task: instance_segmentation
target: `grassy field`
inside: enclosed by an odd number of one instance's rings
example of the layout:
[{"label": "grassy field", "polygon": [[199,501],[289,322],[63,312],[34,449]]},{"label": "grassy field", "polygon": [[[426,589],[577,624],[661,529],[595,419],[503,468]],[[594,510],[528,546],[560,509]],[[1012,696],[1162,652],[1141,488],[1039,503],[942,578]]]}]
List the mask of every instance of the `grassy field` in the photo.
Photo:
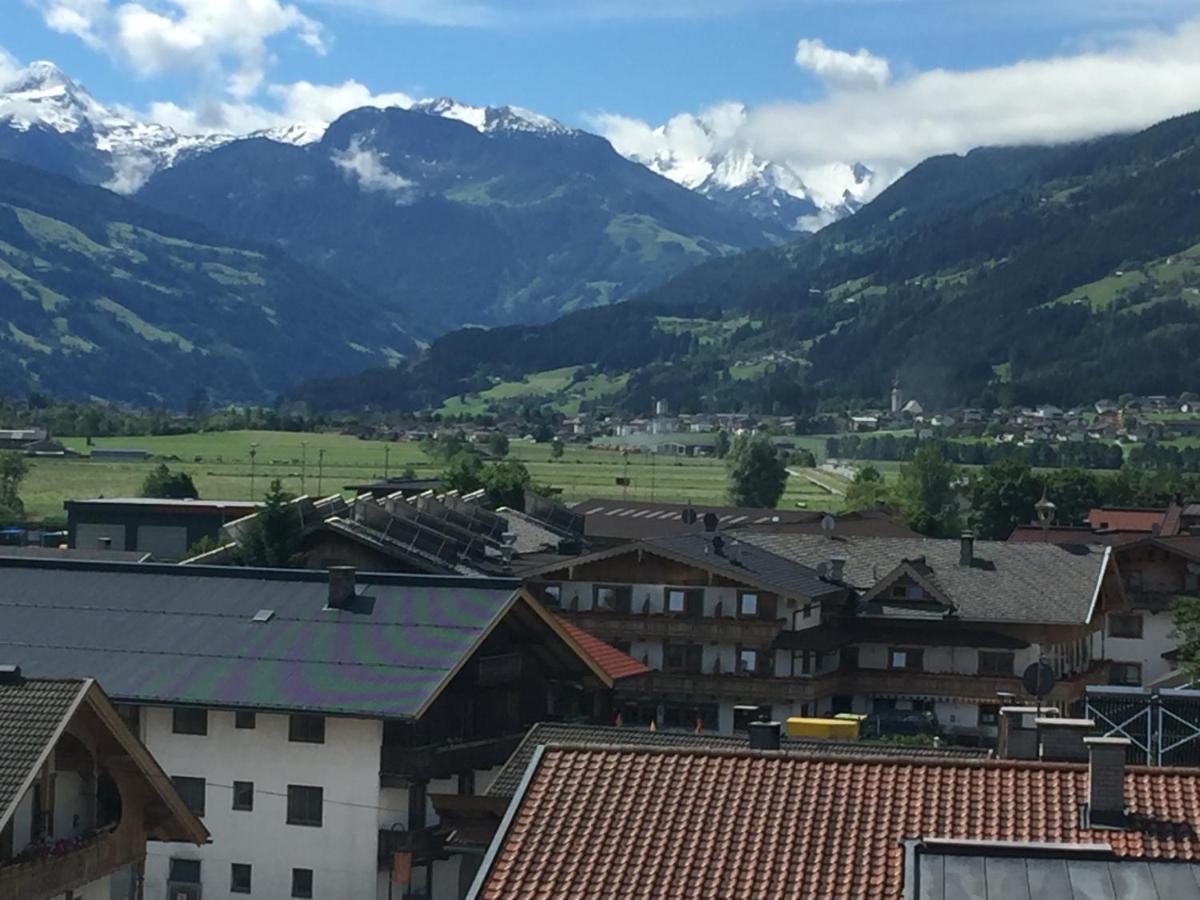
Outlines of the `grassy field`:
[{"label": "grassy field", "polygon": [[[421,476],[435,476],[440,469],[414,443],[365,441],[343,435],[278,432],[214,432],[174,436],[97,438],[94,446],[146,449],[152,456],[149,460],[129,462],[85,459],[35,460],[20,493],[30,514],[39,519],[61,520],[63,500],[105,496],[136,496],[147,472],[162,462],[191,474],[202,497],[212,499],[251,499],[250,448],[256,444],[253,495],[260,499],[271,479],[279,478],[287,491],[330,494],[347,484],[381,478],[386,471],[395,476],[409,465]],[[513,440],[509,455],[526,463],[535,482],[561,488],[563,499],[569,502],[593,496],[715,504],[725,502],[726,470],[721,461],[619,453],[568,446],[562,459],[552,461],[549,446]],[[788,508],[837,509],[840,501],[817,487],[793,476],[780,505]],[[69,447],[86,453],[85,438],[59,438]],[[631,479],[628,488],[615,483],[620,476]]]}]

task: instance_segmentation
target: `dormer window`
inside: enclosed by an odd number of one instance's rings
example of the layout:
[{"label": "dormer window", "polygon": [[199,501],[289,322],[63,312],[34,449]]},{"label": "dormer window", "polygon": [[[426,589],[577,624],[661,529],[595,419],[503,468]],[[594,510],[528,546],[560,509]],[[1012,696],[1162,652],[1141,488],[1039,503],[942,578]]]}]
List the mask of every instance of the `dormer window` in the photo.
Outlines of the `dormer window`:
[{"label": "dormer window", "polygon": [[914,601],[923,599],[924,593],[922,588],[915,584],[899,583],[893,585],[891,589],[891,598]]}]

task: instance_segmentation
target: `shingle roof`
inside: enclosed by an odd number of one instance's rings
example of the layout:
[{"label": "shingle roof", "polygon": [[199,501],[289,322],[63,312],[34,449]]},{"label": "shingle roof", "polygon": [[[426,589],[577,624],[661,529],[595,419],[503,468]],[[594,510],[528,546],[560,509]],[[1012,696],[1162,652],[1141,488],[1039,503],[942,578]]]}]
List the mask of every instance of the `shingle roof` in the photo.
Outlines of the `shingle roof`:
[{"label": "shingle roof", "polygon": [[612,680],[617,680],[647,673],[652,670],[646,665],[589,633],[561,615],[558,620],[564,629]]},{"label": "shingle roof", "polygon": [[746,533],[741,540],[813,568],[826,564],[833,555],[844,556],[844,579],[859,590],[869,590],[906,561],[921,559],[943,594],[956,606],[960,620],[1021,621],[1043,623],[1086,623],[1111,549],[1101,546],[975,541],[973,566],[960,566],[960,542],[956,540],[822,536]]},{"label": "shingle roof", "polygon": [[822,579],[813,568],[782,556],[760,546],[748,544],[743,536],[721,535],[722,547],[720,554],[714,551],[711,534],[691,533],[627,544],[590,554],[555,561],[552,565],[535,571],[542,574],[564,568],[638,552],[657,554],[719,574],[735,582],[757,586],[786,596],[810,598],[826,597],[843,593],[843,588]]},{"label": "shingle roof", "polygon": [[[512,796],[519,784],[538,745],[612,748],[617,747],[673,749],[677,750],[706,749],[735,751],[748,749],[747,736],[712,732],[668,731],[650,731],[644,727],[622,727],[566,723],[540,723],[532,727],[487,790],[489,796]],[[797,740],[782,737],[784,753],[863,757],[888,757],[978,759],[988,756],[987,750],[962,747],[900,747],[896,745],[812,740]]]},{"label": "shingle roof", "polygon": [[523,794],[515,796],[508,825],[498,834],[472,897],[499,898],[544,896],[649,898],[770,897],[899,898],[904,888],[904,840],[928,837],[1066,843],[1108,843],[1119,857],[1200,861],[1200,770],[1127,769],[1125,789],[1130,816],[1125,830],[1081,828],[1079,808],[1087,799],[1088,766],[1075,764],[889,759],[796,758],[775,753],[546,748],[535,761]]},{"label": "shingle roof", "polygon": [[[326,609],[329,583],[324,573],[314,571],[0,559],[0,659],[21,665],[28,675],[59,677],[99,673],[110,695],[121,700],[305,710],[401,718],[416,715],[435,697],[448,676],[512,603],[518,583],[512,580],[400,575],[360,574],[356,612]],[[268,622],[253,621],[259,610],[273,610]]]},{"label": "shingle roof", "polygon": [[0,683],[0,822],[4,821],[13,802],[18,799],[31,774],[55,741],[64,723],[81,700],[90,683],[85,679],[25,679],[12,683]]}]

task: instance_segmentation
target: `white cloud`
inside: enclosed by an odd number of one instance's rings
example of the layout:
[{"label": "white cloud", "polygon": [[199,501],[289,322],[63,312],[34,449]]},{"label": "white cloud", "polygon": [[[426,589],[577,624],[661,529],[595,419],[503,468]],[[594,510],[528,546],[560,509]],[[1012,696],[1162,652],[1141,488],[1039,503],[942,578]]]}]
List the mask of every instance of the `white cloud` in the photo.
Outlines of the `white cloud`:
[{"label": "white cloud", "polygon": [[400,92],[389,92],[374,94],[364,85],[354,80],[348,80],[338,85],[319,85],[306,81],[272,85],[268,89],[268,93],[280,103],[282,117],[291,121],[332,121],[347,111],[363,107],[411,107],[414,101],[412,97]]},{"label": "white cloud", "polygon": [[882,87],[891,79],[891,71],[887,60],[870,54],[866,49],[861,48],[854,54],[831,48],[818,39],[801,39],[798,43],[794,58],[797,65],[812,72],[829,88],[847,90]]},{"label": "white cloud", "polygon": [[103,49],[144,77],[171,71],[195,71],[224,80],[224,89],[237,98],[249,97],[260,87],[271,58],[268,40],[290,33],[320,54],[326,47],[319,25],[293,5],[274,0],[159,0],[155,2],[125,2],[113,7],[108,0],[32,0],[51,29],[78,36],[92,47]]},{"label": "white cloud", "polygon": [[[591,121],[623,154],[642,161],[671,158],[694,161],[699,152],[747,148],[763,158],[786,164],[802,174],[838,163],[861,162],[876,170],[876,190],[922,159],[935,154],[964,152],[976,146],[1060,143],[1146,127],[1163,119],[1200,108],[1200,17],[1167,32],[1139,32],[1098,50],[978,70],[931,70],[862,90],[826,77],[827,95],[812,102],[782,102],[746,109],[740,117],[731,114],[738,107],[727,103],[698,115],[682,114],[657,127],[621,116],[593,116]],[[724,124],[715,130],[707,124],[719,120]]]},{"label": "white cloud", "polygon": [[19,62],[15,57],[2,47],[0,47],[0,86],[13,80],[22,67]]},{"label": "white cloud", "polygon": [[366,191],[376,191],[393,193],[406,191],[413,186],[413,182],[387,169],[385,163],[386,155],[372,148],[366,147],[361,136],[356,136],[346,149],[333,154],[332,159],[335,165],[357,180],[360,188]]}]

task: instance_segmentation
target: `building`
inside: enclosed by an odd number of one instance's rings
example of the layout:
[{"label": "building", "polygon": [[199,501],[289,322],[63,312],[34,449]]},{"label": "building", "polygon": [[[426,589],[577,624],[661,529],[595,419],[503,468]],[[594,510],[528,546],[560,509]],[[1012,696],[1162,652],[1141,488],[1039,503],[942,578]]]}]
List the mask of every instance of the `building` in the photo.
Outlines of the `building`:
[{"label": "building", "polygon": [[46,429],[37,427],[29,428],[12,428],[0,429],[0,450],[23,450],[35,443],[46,440],[49,436]]},{"label": "building", "polygon": [[[794,754],[780,750],[539,746],[512,798],[469,895],[472,900],[556,896],[714,897],[867,898],[1080,897],[1111,898],[1136,896],[1190,898],[1200,896],[1195,873],[1200,862],[1200,771],[1127,767],[1123,756],[1127,740],[1086,738],[1086,763]],[[1060,862],[1043,882],[1041,867],[1005,860],[1056,855]],[[948,856],[976,856],[973,879],[961,886],[952,877],[968,864]],[[1133,892],[1148,881],[1159,886],[1156,893]],[[1071,893],[1074,878],[1084,890]]]},{"label": "building", "polygon": [[616,687],[616,701],[627,721],[685,728],[699,720],[705,727],[727,732],[764,713],[773,718],[850,713],[874,716],[879,729],[937,728],[960,741],[995,740],[1000,693],[1026,696],[1020,676],[1029,665],[1045,659],[1058,679],[1046,699],[1065,707],[1080,700],[1087,685],[1131,677],[1128,669],[1111,667],[1105,629],[1106,617],[1128,609],[1109,548],[989,542],[734,532],[679,535],[619,546],[550,565],[527,575],[528,588],[551,608],[655,669],[655,673]]},{"label": "building", "polygon": [[260,504],[246,501],[222,501],[146,498],[98,498],[64,501],[68,522],[68,543],[71,548],[100,548],[147,553],[160,560],[182,559],[190,548],[205,538],[216,540],[223,525],[254,512]]},{"label": "building", "polygon": [[126,718],[213,835],[206,847],[172,843],[153,848],[146,863],[145,897],[177,897],[176,884],[194,885],[207,898],[228,896],[231,884],[249,878],[256,896],[375,900],[389,895],[389,871],[399,875],[394,891],[412,897],[459,897],[474,874],[442,850],[429,792],[472,794],[485,789],[491,770],[505,762],[529,724],[550,718],[608,718],[611,678],[558,621],[510,580],[205,567],[152,564],[74,563],[0,559],[0,655],[39,677],[68,677],[82,670],[100,672]]},{"label": "building", "polygon": [[0,666],[0,900],[134,900],[147,854],[147,840],[182,842],[193,849],[206,841],[209,835],[148,751],[131,733],[96,682],[86,678],[25,678],[17,666]]}]

